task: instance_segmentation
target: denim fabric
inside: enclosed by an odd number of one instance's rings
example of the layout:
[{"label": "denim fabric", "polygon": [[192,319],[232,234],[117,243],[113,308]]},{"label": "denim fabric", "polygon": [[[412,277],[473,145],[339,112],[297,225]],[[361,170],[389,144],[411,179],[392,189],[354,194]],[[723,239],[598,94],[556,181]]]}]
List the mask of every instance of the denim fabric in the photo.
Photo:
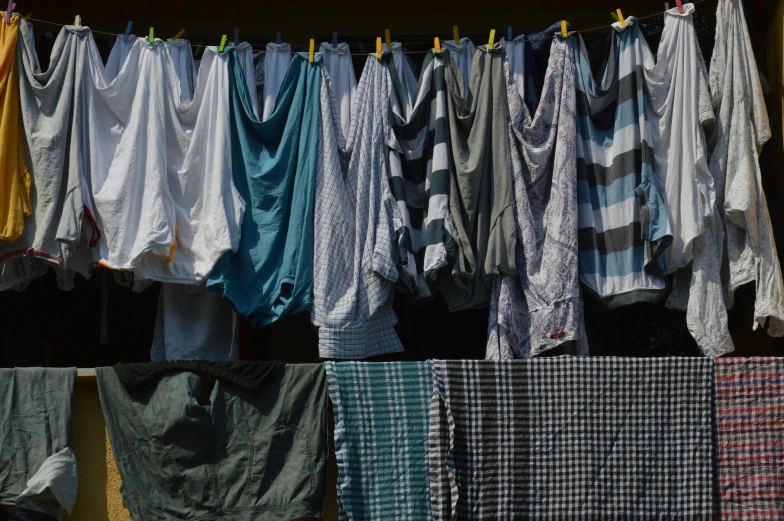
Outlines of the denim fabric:
[{"label": "denim fabric", "polygon": [[[99,393],[116,462],[122,478],[124,502],[134,521],[166,521],[180,519],[251,521],[278,521],[306,517],[321,518],[324,493],[327,454],[326,381],[324,367],[319,364],[291,365],[273,364],[270,371],[263,370],[263,363],[245,364],[262,370],[243,371],[236,364],[211,363],[197,374],[172,365],[171,370],[161,370],[161,364],[150,364],[151,378],[139,378],[139,365],[134,365],[136,377],[130,380],[122,367],[97,369]],[[207,397],[201,373],[216,377],[212,393]]]},{"label": "denim fabric", "polygon": [[67,445],[70,431],[73,391],[76,369],[44,368],[19,368],[14,369],[0,369],[0,507],[18,507],[46,514],[54,519],[60,519],[63,509],[71,511],[75,502],[78,483],[76,458]]}]

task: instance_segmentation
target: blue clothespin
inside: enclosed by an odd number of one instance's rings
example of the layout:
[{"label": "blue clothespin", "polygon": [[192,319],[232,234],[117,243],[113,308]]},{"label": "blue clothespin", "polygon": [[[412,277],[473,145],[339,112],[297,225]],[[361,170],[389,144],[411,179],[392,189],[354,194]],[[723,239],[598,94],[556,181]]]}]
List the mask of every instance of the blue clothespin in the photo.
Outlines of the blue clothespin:
[{"label": "blue clothespin", "polygon": [[513,39],[513,31],[512,26],[508,26],[507,33],[507,39],[508,41],[512,41]]},{"label": "blue clothespin", "polygon": [[239,28],[235,28],[234,31],[234,45],[235,47],[239,45],[240,42],[239,37]]},{"label": "blue clothespin", "polygon": [[48,32],[43,35],[48,39],[51,40],[55,39],[52,32]]},{"label": "blue clothespin", "polygon": [[133,25],[133,21],[129,21],[126,27],[125,34],[125,36],[129,36],[131,33]]},{"label": "blue clothespin", "polygon": [[333,49],[337,49],[338,45],[338,33],[337,31],[333,31],[332,38],[332,45]]},{"label": "blue clothespin", "polygon": [[276,42],[277,44],[281,44],[282,42],[282,37],[281,32],[276,32]]},{"label": "blue clothespin", "polygon": [[358,44],[359,49],[362,54],[367,54],[367,52],[363,42],[359,41]]},{"label": "blue clothespin", "polygon": [[6,11],[5,16],[5,20],[6,24],[10,24],[10,19],[13,12],[16,6],[16,3],[12,0],[8,0],[7,10]]}]

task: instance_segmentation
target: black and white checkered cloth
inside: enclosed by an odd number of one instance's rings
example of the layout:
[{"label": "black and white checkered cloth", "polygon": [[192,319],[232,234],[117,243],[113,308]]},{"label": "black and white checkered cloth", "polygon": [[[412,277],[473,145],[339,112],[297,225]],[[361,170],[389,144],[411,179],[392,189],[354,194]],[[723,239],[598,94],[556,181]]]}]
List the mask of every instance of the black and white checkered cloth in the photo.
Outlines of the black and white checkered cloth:
[{"label": "black and white checkered cloth", "polygon": [[685,358],[635,359],[554,357],[521,361],[433,361],[434,394],[431,406],[429,456],[432,506],[435,519],[552,520],[681,520],[708,521],[712,519],[711,408],[712,359]]},{"label": "black and white checkered cloth", "polygon": [[[344,138],[331,80],[322,61],[321,114],[321,144],[317,161],[315,204],[314,280],[311,322],[319,328],[319,353],[322,358],[357,359],[404,350],[394,330],[397,320],[392,307],[397,268],[396,236],[402,224],[388,181],[389,157],[394,138],[389,121],[389,101],[391,81],[385,67],[372,55],[367,61],[353,101],[352,121],[348,138]],[[391,54],[384,58],[391,60]]]}]

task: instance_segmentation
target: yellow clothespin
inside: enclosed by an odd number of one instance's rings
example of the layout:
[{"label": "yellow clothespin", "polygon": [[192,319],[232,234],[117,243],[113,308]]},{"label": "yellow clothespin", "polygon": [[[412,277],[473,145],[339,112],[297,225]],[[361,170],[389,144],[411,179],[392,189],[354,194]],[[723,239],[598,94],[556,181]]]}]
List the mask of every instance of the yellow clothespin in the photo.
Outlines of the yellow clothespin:
[{"label": "yellow clothespin", "polygon": [[568,36],[567,25],[566,20],[562,20],[561,23],[561,34],[562,38],[567,38]]},{"label": "yellow clothespin", "polygon": [[310,42],[309,53],[309,63],[313,63],[314,61],[315,44],[315,40],[311,38]]},{"label": "yellow clothespin", "polygon": [[379,61],[382,57],[382,41],[381,37],[377,37],[376,44],[376,56]]},{"label": "yellow clothespin", "polygon": [[149,32],[148,42],[151,44],[154,44],[154,28],[152,27],[150,27]]},{"label": "yellow clothespin", "polygon": [[621,27],[625,27],[626,25],[625,20],[623,16],[620,8],[619,7],[616,11]]},{"label": "yellow clothespin", "polygon": [[173,40],[177,40],[181,38],[185,34],[186,30],[187,29],[182,29],[171,39]]},{"label": "yellow clothespin", "polygon": [[456,44],[460,43],[460,39],[457,25],[454,25],[453,28],[453,39]]},{"label": "yellow clothespin", "polygon": [[440,38],[435,36],[434,41],[435,52],[439,54],[442,52],[441,47]]},{"label": "yellow clothespin", "polygon": [[491,29],[488,42],[488,50],[492,50],[493,48],[495,36],[495,29]]},{"label": "yellow clothespin", "polygon": [[385,40],[388,52],[392,50],[391,34],[389,29],[385,29]]},{"label": "yellow clothespin", "polygon": [[218,49],[219,53],[223,53],[225,48],[225,46],[227,39],[227,35],[222,35],[221,41],[220,45]]}]

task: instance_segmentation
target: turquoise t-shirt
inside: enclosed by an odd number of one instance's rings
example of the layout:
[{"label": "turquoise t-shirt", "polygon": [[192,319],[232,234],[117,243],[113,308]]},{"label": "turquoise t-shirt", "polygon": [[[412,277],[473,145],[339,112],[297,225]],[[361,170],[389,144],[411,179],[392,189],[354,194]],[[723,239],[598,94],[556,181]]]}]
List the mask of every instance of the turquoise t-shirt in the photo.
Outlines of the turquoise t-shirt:
[{"label": "turquoise t-shirt", "polygon": [[319,142],[320,91],[321,82],[320,55],[311,64],[302,54],[294,55],[279,92],[274,109],[266,121],[260,122],[253,113],[250,96],[244,76],[233,49],[229,49],[233,178],[236,187],[246,203],[238,251],[224,254],[215,266],[208,281],[208,287],[222,287],[225,296],[240,314],[248,318],[254,327],[262,327],[284,316],[309,310],[313,283],[313,221],[316,161]]}]

